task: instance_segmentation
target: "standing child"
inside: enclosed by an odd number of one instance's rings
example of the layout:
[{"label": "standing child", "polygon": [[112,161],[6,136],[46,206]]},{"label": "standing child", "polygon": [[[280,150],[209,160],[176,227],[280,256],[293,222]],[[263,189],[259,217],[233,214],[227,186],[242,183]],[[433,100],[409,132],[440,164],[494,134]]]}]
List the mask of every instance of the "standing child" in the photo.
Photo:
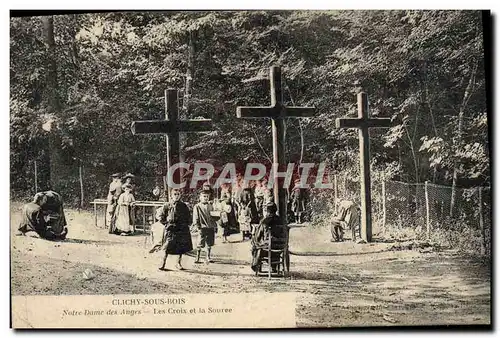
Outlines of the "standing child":
[{"label": "standing child", "polygon": [[245,206],[242,206],[239,212],[238,220],[242,234],[242,239],[245,240],[245,238],[251,238],[251,220],[252,222],[250,206],[246,205],[243,205]]},{"label": "standing child", "polygon": [[238,226],[236,218],[235,209],[234,205],[231,200],[231,192],[224,192],[222,195],[222,200],[220,204],[221,213],[220,220],[221,227],[223,228],[223,243],[228,243],[228,236],[235,233],[239,232]]},{"label": "standing child", "polygon": [[295,222],[301,224],[303,221],[303,216],[306,211],[306,207],[307,189],[300,187],[300,180],[296,180],[290,198],[291,206],[291,210],[293,213]]},{"label": "standing child", "polygon": [[213,204],[209,203],[210,193],[206,191],[200,191],[200,202],[195,205],[193,209],[193,225],[198,229],[199,235],[197,249],[197,257],[195,263],[201,263],[200,258],[202,248],[206,247],[206,256],[205,263],[208,264],[212,262],[211,257],[211,248],[214,244],[215,240],[215,230],[217,225],[211,214],[214,210]]},{"label": "standing child", "polygon": [[255,192],[255,201],[257,209],[258,214],[260,219],[263,218],[263,214],[264,198],[265,191],[261,181],[256,181]]},{"label": "standing child", "polygon": [[156,222],[150,225],[150,237],[152,245],[153,245],[149,253],[153,253],[157,251],[161,250],[164,243],[164,239],[165,225],[161,223],[161,221],[163,210],[163,206],[158,208],[157,208],[155,212],[155,216]]},{"label": "standing child", "polygon": [[[240,214],[243,222],[244,221],[251,224],[247,225],[249,229],[243,235],[243,239],[246,237],[251,238],[253,231],[252,226],[259,224],[259,216],[256,205],[255,200],[252,184],[248,184],[251,182],[246,182],[247,186],[242,189],[239,200],[242,209]],[[241,225],[242,229],[245,226]]]}]

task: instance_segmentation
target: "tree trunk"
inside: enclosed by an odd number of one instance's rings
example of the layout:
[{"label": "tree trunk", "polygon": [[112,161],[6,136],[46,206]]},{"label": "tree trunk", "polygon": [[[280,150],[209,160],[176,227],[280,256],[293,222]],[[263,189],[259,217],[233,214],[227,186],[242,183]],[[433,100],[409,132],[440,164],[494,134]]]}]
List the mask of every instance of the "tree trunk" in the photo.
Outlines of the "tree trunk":
[{"label": "tree trunk", "polygon": [[58,95],[57,77],[56,56],[56,48],[54,36],[54,32],[53,17],[51,16],[42,16],[44,39],[45,43],[47,47],[47,67],[46,80],[47,84],[46,91],[48,103],[48,109],[49,113],[56,113],[60,111],[60,103]]},{"label": "tree trunk", "polygon": [[301,164],[303,162],[304,148],[305,144],[304,143],[304,136],[303,129],[301,124],[301,120],[299,118],[298,120],[300,132],[301,148],[299,164]]},{"label": "tree trunk", "polygon": [[479,207],[478,209],[479,213],[480,232],[481,242],[481,254],[484,255],[487,253],[485,230],[483,216],[483,212],[482,191],[482,186],[478,187]]},{"label": "tree trunk", "polygon": [[[183,105],[184,111],[185,113],[189,112],[190,104],[190,99],[192,96],[192,90],[193,78],[195,70],[194,59],[195,53],[195,49],[193,33],[189,31],[188,49],[186,74],[185,87]],[[181,116],[183,118],[187,118],[187,116]]]},{"label": "tree trunk", "polygon": [[348,188],[348,180],[347,178],[349,174],[348,175],[347,169],[344,174],[344,187],[343,196],[342,194],[343,199],[346,199],[350,196],[347,196]]},{"label": "tree trunk", "polygon": [[[426,82],[425,94],[426,98],[425,100],[427,104],[432,125],[435,137],[438,137],[438,133],[437,129],[433,112],[432,105],[430,99],[428,84]],[[435,183],[436,179],[437,172],[437,168],[438,167],[434,166],[433,171],[433,175],[432,182]]]},{"label": "tree trunk", "polygon": [[[453,146],[454,150],[461,146],[464,115],[465,109],[468,101],[472,93],[474,85],[476,73],[478,65],[476,62],[472,69],[471,75],[463,97],[462,104],[461,102],[458,118],[458,125],[457,132],[453,140]],[[453,172],[452,186],[449,217],[453,217],[454,210],[456,199],[456,186],[458,178],[458,164],[456,160],[455,161]]]},{"label": "tree trunk", "polygon": [[[190,108],[191,102],[193,81],[195,70],[195,43],[194,39],[193,32],[188,32],[188,49],[186,74],[185,87],[183,101],[183,108],[180,113],[179,116],[181,120],[189,118]],[[179,138],[180,150],[179,159],[180,163],[185,161],[185,157],[184,150],[186,146],[186,134],[180,133]],[[179,168],[181,175],[181,179],[182,181],[185,174],[185,170],[183,168]]]},{"label": "tree trunk", "polygon": [[430,240],[430,232],[431,228],[430,223],[430,207],[428,189],[428,181],[425,181],[424,190],[425,194],[426,212],[426,232],[427,240]]},{"label": "tree trunk", "polygon": [[[458,179],[458,175],[457,164],[456,162],[453,170],[452,187],[451,194],[450,209],[449,216],[453,218],[454,209],[456,201],[456,184]],[[459,113],[459,117],[457,136],[457,142],[456,146],[460,143],[463,125],[463,112],[462,109]]]},{"label": "tree trunk", "polygon": [[[46,84],[45,99],[48,112],[56,115],[60,110],[60,101],[58,95],[56,56],[56,47],[55,43],[53,17],[51,16],[43,16],[42,18],[44,42],[47,48],[46,61],[47,70],[46,77]],[[44,156],[42,156],[41,166],[47,174],[45,175],[48,179],[48,181],[41,182],[40,187],[43,190],[53,188],[54,184],[54,170],[55,160],[53,152],[53,138],[50,132],[48,132],[46,141],[44,145]]]},{"label": "tree trunk", "polygon": [[[299,117],[298,122],[300,136],[301,146],[299,165],[302,164],[304,155],[304,149],[305,145],[304,138],[304,134],[301,122],[301,120]],[[289,94],[291,103],[292,103],[292,106],[295,106],[295,101],[294,103],[293,97],[288,85],[286,85],[286,88]],[[300,175],[300,172],[297,173]],[[286,133],[286,128],[285,131]]]},{"label": "tree trunk", "polygon": [[[415,190],[411,189],[410,190],[409,200],[410,202],[410,210],[413,212],[417,210],[418,210],[418,206],[417,187],[419,182],[419,167],[418,158],[416,155],[414,141],[410,135],[407,127],[405,126],[404,128],[406,132],[409,141],[410,149],[412,154],[413,162],[415,170],[415,182],[417,185],[415,185]],[[413,187],[413,186],[409,180],[409,186]]]},{"label": "tree trunk", "polygon": [[384,230],[385,231],[387,215],[386,208],[386,196],[385,177],[385,172],[383,171],[381,176],[382,194],[382,227]]},{"label": "tree trunk", "polygon": [[[412,155],[413,162],[415,170],[415,183],[419,184],[419,178],[420,180],[419,173],[419,167],[418,158],[416,155],[414,138],[416,134],[416,130],[414,133],[413,137],[410,136],[408,129],[405,125],[404,128],[406,132],[409,142],[409,144]],[[417,111],[417,117],[418,115],[418,109]],[[417,119],[416,122],[417,124]]]},{"label": "tree trunk", "polygon": [[334,211],[336,215],[338,211],[338,187],[337,174],[334,174]]}]

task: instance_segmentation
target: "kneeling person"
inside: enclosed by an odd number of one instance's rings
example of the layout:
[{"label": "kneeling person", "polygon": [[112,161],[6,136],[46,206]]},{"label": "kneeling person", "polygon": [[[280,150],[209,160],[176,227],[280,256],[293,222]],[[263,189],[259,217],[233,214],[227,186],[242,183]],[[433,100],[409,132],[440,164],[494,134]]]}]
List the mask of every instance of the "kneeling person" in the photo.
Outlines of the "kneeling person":
[{"label": "kneeling person", "polygon": [[50,240],[64,240],[66,237],[68,232],[67,225],[64,213],[62,199],[60,195],[53,191],[46,191],[35,194],[33,202],[24,205],[22,213],[22,220],[18,230],[24,235],[28,232],[33,231],[37,233],[42,238]]},{"label": "kneeling person", "polygon": [[360,233],[359,232],[360,219],[359,221],[360,214],[357,206],[354,202],[345,200],[340,202],[339,206],[339,210],[337,214],[333,219],[331,227],[332,242],[340,242],[344,240],[344,229],[350,229],[352,236],[352,241],[356,241],[356,233]]}]

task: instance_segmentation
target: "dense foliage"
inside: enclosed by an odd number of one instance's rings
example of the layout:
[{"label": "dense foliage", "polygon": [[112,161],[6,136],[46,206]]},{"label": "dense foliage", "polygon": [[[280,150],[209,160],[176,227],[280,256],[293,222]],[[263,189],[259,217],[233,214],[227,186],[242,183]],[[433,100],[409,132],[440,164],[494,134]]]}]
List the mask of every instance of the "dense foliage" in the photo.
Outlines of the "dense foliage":
[{"label": "dense foliage", "polygon": [[[317,116],[311,119],[287,121],[287,160],[309,162],[327,161],[332,172],[358,171],[358,137],[353,130],[335,130],[334,118],[356,114],[356,93],[361,86],[369,95],[371,115],[393,117],[394,126],[389,129],[371,131],[372,166],[375,170],[385,170],[388,177],[402,181],[418,183],[427,180],[440,184],[475,185],[490,183],[482,20],[478,11],[202,11],[194,12],[112,13],[53,16],[53,25],[47,25],[42,17],[11,17],[11,99],[10,103],[11,175],[12,192],[25,196],[33,193],[34,162],[38,161],[40,175],[50,148],[50,173],[54,186],[70,201],[79,196],[79,168],[82,172],[87,199],[104,196],[109,173],[130,171],[141,177],[160,177],[165,171],[165,139],[158,136],[134,136],[130,131],[131,120],[164,118],[164,90],[171,87],[181,90],[182,118],[206,117],[214,120],[215,131],[209,133],[184,136],[183,151],[186,162],[211,159],[221,163],[248,160],[268,163],[272,155],[270,122],[236,120],[236,105],[269,105],[268,70],[270,65],[281,65],[284,78],[284,98],[287,104],[317,106]],[[50,45],[48,30],[52,30],[54,43]],[[48,132],[41,127],[48,123],[52,126]]]}]

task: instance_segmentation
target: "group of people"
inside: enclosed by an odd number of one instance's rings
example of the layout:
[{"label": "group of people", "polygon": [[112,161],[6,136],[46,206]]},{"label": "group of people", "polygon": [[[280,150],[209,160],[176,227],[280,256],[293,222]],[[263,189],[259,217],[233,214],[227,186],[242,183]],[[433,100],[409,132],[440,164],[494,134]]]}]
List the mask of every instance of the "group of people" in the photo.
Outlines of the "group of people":
[{"label": "group of people", "polygon": [[178,270],[184,270],[182,263],[182,255],[193,250],[193,245],[191,237],[191,232],[195,230],[198,234],[198,239],[196,245],[196,264],[202,263],[201,258],[201,252],[205,247],[205,264],[209,264],[213,262],[211,255],[211,250],[215,243],[215,235],[217,231],[217,218],[220,218],[220,213],[215,212],[213,202],[210,201],[211,195],[209,191],[205,189],[201,190],[199,194],[199,202],[193,206],[192,214],[187,204],[181,198],[182,192],[177,189],[172,189],[170,193],[170,201],[166,203],[161,207],[157,209],[156,216],[157,222],[152,225],[151,230],[154,245],[150,252],[161,251],[165,251],[160,268],[160,270],[166,271],[166,262],[169,254],[178,255],[178,260],[176,266]]},{"label": "group of people", "polygon": [[22,218],[18,230],[18,235],[25,235],[30,232],[31,232],[42,238],[50,240],[65,240],[68,233],[67,224],[63,208],[63,202],[61,196],[56,192],[51,190],[36,193],[32,201],[24,205],[22,211]]},{"label": "group of people", "polygon": [[129,173],[122,178],[121,179],[120,174],[116,173],[111,175],[112,181],[110,184],[107,199],[108,204],[106,212],[108,214],[106,227],[107,226],[110,234],[124,235],[129,235],[134,233],[134,211],[133,207],[135,202],[134,192],[135,186],[133,182],[134,175]]},{"label": "group of people", "polygon": [[[223,228],[227,230],[229,236],[236,222],[239,226],[239,231],[242,233],[243,239],[251,238],[255,230],[254,228],[264,216],[266,205],[270,202],[274,202],[273,190],[268,188],[268,181],[264,179],[260,180],[247,182],[239,177],[235,184],[223,187],[220,202],[220,209],[235,210],[235,217],[228,215],[228,222],[223,222]],[[308,190],[300,186],[298,179],[291,191],[288,203],[288,208],[292,216],[288,218],[290,222],[302,223],[307,210],[308,194]]]},{"label": "group of people", "polygon": [[[244,240],[248,236],[251,240],[253,261],[257,261],[267,243],[267,239],[270,233],[283,239],[287,235],[286,226],[281,224],[279,218],[276,214],[277,208],[273,200],[269,199],[258,209],[252,189],[244,188],[236,192],[227,187],[223,189],[220,200],[216,199],[210,185],[205,183],[199,193],[199,202],[192,207],[192,215],[189,207],[181,198],[182,192],[177,189],[172,189],[170,193],[170,201],[157,209],[156,216],[157,222],[152,225],[151,230],[153,241],[153,247],[149,252],[164,251],[164,255],[159,269],[166,272],[166,263],[168,255],[178,255],[176,269],[183,270],[182,261],[182,255],[194,249],[191,237],[191,232],[197,232],[196,255],[195,264],[203,263],[201,255],[203,248],[205,251],[204,264],[212,263],[212,252],[218,228],[222,228],[222,242],[227,244],[229,235],[242,232]],[[252,263],[252,269],[259,265]],[[258,216],[260,210],[263,217]]]},{"label": "group of people", "polygon": [[[243,240],[250,238],[252,259],[251,267],[255,271],[259,271],[264,256],[268,254],[269,238],[277,245],[285,245],[288,234],[288,227],[280,221],[272,192],[267,187],[267,181],[245,182],[240,181],[233,185],[223,187],[220,199],[217,199],[212,188],[208,182],[203,185],[199,193],[199,201],[191,208],[181,199],[182,193],[178,188],[170,190],[170,200],[156,210],[156,221],[151,227],[154,245],[150,252],[165,251],[159,269],[165,271],[168,254],[178,255],[177,269],[183,270],[182,256],[196,248],[196,263],[202,263],[201,252],[205,249],[204,264],[212,263],[212,249],[218,228],[222,229],[222,243],[227,243],[230,235],[241,233]],[[33,201],[24,205],[19,232],[24,235],[28,232],[33,231],[43,238],[51,240],[64,240],[68,232],[61,195],[53,191],[45,191],[35,194]],[[107,212],[109,216],[109,233],[126,235],[134,233],[134,221],[133,208],[135,201],[133,175],[128,174],[121,178],[119,174],[113,174],[111,183],[109,187]],[[340,201],[338,213],[333,218],[331,228],[332,242],[344,241],[344,230],[351,229],[353,242],[359,234],[360,215],[359,208],[353,201]],[[305,209],[305,199],[300,187],[292,189],[292,204],[299,220]],[[191,233],[198,232],[197,242],[193,245]],[[270,267],[275,271],[278,267],[274,264]]]}]

